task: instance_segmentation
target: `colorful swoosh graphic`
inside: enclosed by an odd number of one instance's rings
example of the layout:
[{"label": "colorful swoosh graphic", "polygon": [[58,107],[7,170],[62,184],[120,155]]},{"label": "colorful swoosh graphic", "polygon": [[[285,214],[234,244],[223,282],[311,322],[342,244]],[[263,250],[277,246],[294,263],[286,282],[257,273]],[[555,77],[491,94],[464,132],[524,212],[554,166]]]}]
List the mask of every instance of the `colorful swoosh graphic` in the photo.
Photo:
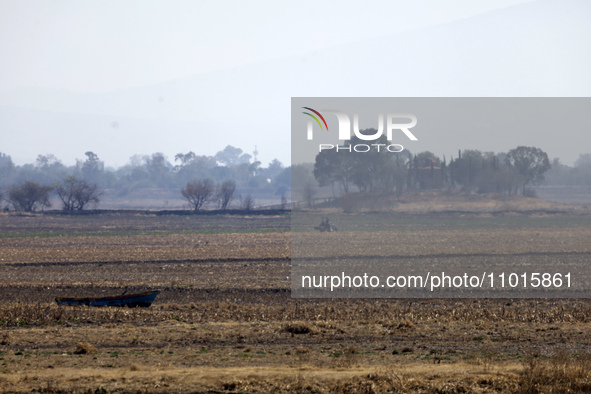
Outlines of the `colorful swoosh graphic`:
[{"label": "colorful swoosh graphic", "polygon": [[[326,127],[327,132],[328,131],[328,127],[326,122],[323,116],[317,111],[311,108],[307,107],[301,107],[303,108],[313,112],[315,114],[319,116]],[[317,117],[312,114],[307,112],[302,112],[305,114],[311,117],[316,120],[316,121],[319,125],[321,129],[322,131],[323,129],[322,125]]]}]

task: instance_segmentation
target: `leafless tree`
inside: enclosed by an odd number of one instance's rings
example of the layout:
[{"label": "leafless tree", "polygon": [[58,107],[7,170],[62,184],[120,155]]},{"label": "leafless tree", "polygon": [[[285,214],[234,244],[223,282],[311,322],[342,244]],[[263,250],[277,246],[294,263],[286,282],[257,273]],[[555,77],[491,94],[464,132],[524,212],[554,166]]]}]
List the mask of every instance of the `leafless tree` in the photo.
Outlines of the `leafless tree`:
[{"label": "leafless tree", "polygon": [[240,197],[240,208],[243,210],[249,211],[253,209],[255,204],[255,200],[253,196],[249,194],[244,197],[245,198]]},{"label": "leafless tree", "polygon": [[59,184],[56,190],[58,196],[62,202],[63,210],[71,212],[76,211],[81,211],[89,203],[99,204],[101,192],[96,184],[90,184],[83,180],[77,178],[73,176],[68,176],[63,182]]},{"label": "leafless tree", "polygon": [[38,182],[26,181],[19,186],[13,185],[8,192],[8,202],[13,205],[14,210],[30,212],[35,211],[39,206],[42,210],[46,207],[50,207],[51,203],[49,199],[49,196],[53,189],[53,187],[40,185]]},{"label": "leafless tree", "polygon": [[236,187],[236,183],[232,180],[226,180],[219,186],[216,194],[219,201],[220,207],[222,210],[226,210],[228,206],[231,202],[233,200]]},{"label": "leafless tree", "polygon": [[195,180],[188,182],[186,186],[181,189],[181,194],[189,203],[193,207],[195,211],[198,211],[203,205],[206,202],[211,198],[215,190],[215,186],[212,180],[208,178],[201,180]]},{"label": "leafless tree", "polygon": [[286,209],[287,203],[287,198],[284,192],[281,196],[281,204],[280,206],[282,210]]}]

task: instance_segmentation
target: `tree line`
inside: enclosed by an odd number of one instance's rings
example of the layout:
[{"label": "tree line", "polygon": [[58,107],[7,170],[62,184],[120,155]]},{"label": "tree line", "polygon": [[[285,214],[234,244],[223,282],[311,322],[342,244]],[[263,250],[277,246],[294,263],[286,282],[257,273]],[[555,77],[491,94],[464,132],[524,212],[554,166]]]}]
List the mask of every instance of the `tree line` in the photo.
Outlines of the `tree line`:
[{"label": "tree line", "polygon": [[34,163],[15,165],[9,155],[0,152],[0,188],[4,189],[12,185],[27,181],[31,181],[46,185],[51,185],[60,182],[68,176],[73,176],[99,186],[103,189],[115,189],[122,195],[137,189],[154,188],[177,190],[189,181],[208,178],[216,182],[227,180],[234,180],[239,188],[268,189],[290,188],[289,170],[276,158],[264,168],[256,158],[240,149],[229,145],[213,156],[199,155],[191,151],[187,153],[179,153],[171,160],[159,152],[148,155],[135,155],[130,158],[128,163],[118,168],[107,167],[97,154],[91,151],[84,153],[85,159],[76,159],[76,165],[66,166],[54,154],[39,155]]},{"label": "tree line", "polygon": [[[302,164],[285,167],[276,159],[263,168],[255,157],[229,145],[213,156],[198,155],[192,152],[176,154],[172,163],[163,153],[132,156],[127,164],[119,168],[106,167],[98,155],[91,151],[84,153],[85,159],[79,159],[74,166],[66,166],[52,154],[38,156],[35,163],[16,166],[8,155],[0,152],[0,200],[5,202],[5,209],[30,211],[42,210],[51,206],[51,194],[56,195],[63,210],[73,212],[98,204],[104,191],[110,188],[120,197],[136,189],[154,188],[176,190],[194,210],[202,209],[206,203],[215,203],[219,209],[227,209],[233,204],[241,209],[253,209],[255,201],[252,194],[242,196],[235,191],[241,188],[270,191],[280,198],[282,207],[286,206],[292,180],[296,189],[294,198],[310,202],[322,186],[335,197],[352,192],[393,193],[399,198],[404,191],[431,189],[466,192],[535,195],[534,186],[543,183],[557,185],[591,185],[591,154],[582,154],[572,167],[562,164],[557,158],[550,162],[548,155],[539,148],[522,146],[500,153],[467,150],[459,151],[456,157],[439,157],[428,151],[414,154],[407,150],[397,153],[373,150],[363,153],[354,153],[343,150],[325,150],[318,154],[313,164]],[[347,144],[352,145],[364,142],[354,136]],[[375,143],[388,143],[383,137]],[[376,133],[370,129],[361,132]]]},{"label": "tree line", "polygon": [[163,153],[154,153],[150,155],[135,155],[130,158],[129,163],[119,168],[108,168],[95,152],[85,152],[85,159],[77,159],[75,166],[66,166],[52,154],[38,156],[35,163],[16,166],[8,154],[0,153],[0,200],[6,201],[5,209],[32,211],[51,207],[50,195],[55,194],[61,202],[62,208],[67,211],[77,211],[98,203],[105,188],[113,190],[121,197],[135,190],[151,188],[178,190],[194,210],[200,209],[206,202],[219,201],[220,209],[228,209],[231,201],[237,201],[242,209],[251,209],[254,205],[254,197],[250,194],[243,197],[234,193],[237,188],[271,191],[278,196],[284,196],[289,189],[291,181],[289,168],[285,168],[281,162],[275,159],[266,167],[262,167],[260,161],[238,148],[229,145],[213,156],[199,155],[191,152],[176,154],[172,163]]},{"label": "tree line", "polygon": [[52,186],[44,185],[34,181],[26,181],[8,188],[5,194],[0,189],[0,200],[4,199],[8,204],[5,209],[10,209],[10,207],[17,211],[21,211],[30,212],[38,210],[43,210],[52,206],[50,199],[51,193],[55,192],[62,204],[62,209],[69,212],[80,211],[88,204],[98,204],[102,193],[96,184],[89,184],[85,180],[79,179],[73,176],[69,176],[62,181]]},{"label": "tree line", "polygon": [[[541,184],[552,167],[547,153],[536,147],[520,146],[507,152],[497,153],[474,150],[458,151],[457,157],[440,158],[428,151],[414,154],[407,150],[397,153],[374,149],[367,152],[351,152],[347,149],[321,151],[316,157],[312,173],[318,185],[332,188],[336,197],[337,192],[346,194],[352,191],[376,193],[393,192],[399,197],[405,190],[442,189],[482,193],[519,194],[526,196],[535,196],[533,186]],[[309,200],[315,192],[309,181],[301,185],[303,200]],[[354,137],[345,146],[365,143],[360,138]],[[375,144],[387,144],[386,136],[382,136]],[[586,155],[589,171],[591,176],[591,155]],[[376,130],[371,129],[363,131],[367,134],[373,134]],[[567,172],[566,167],[562,166],[562,171]],[[579,165],[574,171],[580,171]]]}]

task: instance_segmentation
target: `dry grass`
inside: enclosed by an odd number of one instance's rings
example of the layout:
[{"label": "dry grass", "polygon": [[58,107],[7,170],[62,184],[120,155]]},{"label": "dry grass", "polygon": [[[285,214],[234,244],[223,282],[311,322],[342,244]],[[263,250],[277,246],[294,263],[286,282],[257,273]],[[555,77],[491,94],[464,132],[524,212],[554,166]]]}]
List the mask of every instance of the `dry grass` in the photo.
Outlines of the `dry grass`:
[{"label": "dry grass", "polygon": [[553,253],[566,253],[570,252],[585,253],[591,252],[591,228],[583,228],[577,227],[556,229],[548,228],[536,229],[524,228],[506,229],[508,228],[474,229],[426,229],[395,232],[391,229],[383,229],[378,225],[375,230],[366,232],[342,230],[320,241],[317,234],[301,232],[293,235],[292,251],[296,257],[325,257],[374,256],[378,251],[381,256],[462,256],[469,256],[481,254],[502,255]]},{"label": "dry grass", "polygon": [[555,352],[551,357],[542,359],[539,354],[535,354],[531,353],[527,354],[523,361],[523,369],[519,377],[519,393],[526,393],[555,392],[591,392],[591,356],[586,351],[584,354],[572,355],[564,349]]},{"label": "dry grass", "polygon": [[4,264],[28,263],[66,263],[95,262],[99,263],[120,262],[179,261],[192,261],[240,259],[250,260],[254,257],[262,259],[289,257],[289,233],[264,233],[262,234],[174,234],[119,236],[80,236],[73,239],[69,237],[48,237],[0,238],[0,247],[3,251],[2,258]]},{"label": "dry grass", "polygon": [[[389,335],[397,335],[414,332],[418,323],[433,323],[445,330],[446,324],[459,322],[475,324],[479,328],[491,328],[512,323],[528,323],[540,325],[586,323],[591,322],[591,304],[581,300],[552,300],[546,301],[514,300],[507,306],[507,300],[462,300],[457,301],[440,300],[418,301],[382,300],[328,300],[324,301],[279,299],[264,305],[240,300],[241,294],[237,292],[232,295],[238,302],[212,300],[192,303],[187,305],[161,304],[148,309],[139,308],[93,307],[61,307],[54,304],[16,302],[3,304],[0,310],[0,326],[17,327],[71,324],[79,325],[126,322],[154,323],[172,320],[200,323],[211,322],[246,322],[250,321],[285,322],[280,331],[295,334],[306,334],[325,331],[345,332],[338,325],[351,320],[359,324],[371,325]],[[10,334],[2,333],[2,342],[7,342]],[[259,295],[262,299],[267,298],[264,293]],[[546,332],[546,327],[537,329]]]},{"label": "dry grass", "polygon": [[535,198],[530,198],[519,196],[507,196],[494,193],[484,194],[469,193],[465,194],[449,193],[438,191],[421,191],[413,193],[405,193],[399,201],[392,195],[386,195],[362,193],[353,193],[343,196],[340,201],[340,209],[347,213],[386,211],[391,211],[403,213],[420,214],[455,211],[453,212],[483,213],[514,212],[538,210],[543,211],[573,211],[577,208],[563,204],[546,201]]},{"label": "dry grass", "polygon": [[[40,374],[35,378],[28,376],[0,376],[0,381],[6,389],[34,387],[37,392],[87,392],[134,392],[138,391],[163,392],[195,391],[202,392],[274,392],[281,393],[304,392],[327,393],[375,393],[398,392],[445,393],[469,392],[473,393],[500,392],[536,393],[545,392],[587,392],[590,386],[575,376],[563,384],[554,383],[530,385],[523,383],[519,365],[506,365],[507,374],[485,373],[472,365],[460,364],[452,366],[425,366],[414,369],[398,366],[371,368],[350,367],[305,369],[284,367],[198,368],[178,368],[107,370],[57,368]],[[552,376],[541,375],[535,380],[544,382]],[[36,379],[44,383],[35,383]]]},{"label": "dry grass", "polygon": [[313,333],[313,328],[311,328],[309,324],[302,322],[292,322],[285,324],[281,330],[289,333],[293,335],[298,334],[309,334]]},{"label": "dry grass", "polygon": [[[37,228],[45,232],[65,229],[66,237],[0,238],[0,252],[11,256],[0,268],[0,389],[8,391],[67,392],[286,392],[349,393],[414,392],[585,392],[591,390],[591,357],[586,353],[591,342],[591,304],[585,300],[352,300],[290,299],[288,234],[275,231],[271,221],[238,219],[166,218],[139,216],[131,218],[81,218],[9,217],[0,215],[3,230],[22,234]],[[577,226],[552,228],[409,229],[398,234],[413,247],[397,251],[405,255],[431,253],[433,248],[452,254],[450,239],[466,237],[466,246],[459,253],[526,253],[559,244],[563,252],[589,253],[589,229]],[[155,288],[163,291],[150,309],[59,307],[52,301],[55,296],[111,295]],[[67,236],[90,231],[97,225],[117,232],[119,222],[125,231],[207,229],[207,234],[152,234]],[[252,225],[253,233],[215,233],[226,226],[243,226]],[[422,244],[416,240],[428,234],[435,244]],[[347,238],[346,230],[332,235]]]},{"label": "dry grass", "polygon": [[98,350],[97,350],[95,346],[89,343],[85,342],[80,342],[76,347],[76,348],[73,353],[76,354],[86,354],[97,353]]}]

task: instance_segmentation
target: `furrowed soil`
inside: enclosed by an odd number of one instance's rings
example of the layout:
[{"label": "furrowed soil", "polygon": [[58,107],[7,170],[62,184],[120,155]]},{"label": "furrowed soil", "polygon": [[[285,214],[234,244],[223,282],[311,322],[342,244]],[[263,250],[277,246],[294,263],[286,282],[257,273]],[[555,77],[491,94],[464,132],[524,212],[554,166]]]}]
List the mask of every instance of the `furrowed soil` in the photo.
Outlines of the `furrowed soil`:
[{"label": "furrowed soil", "polygon": [[[5,392],[319,392],[591,392],[591,305],[587,299],[365,299],[291,299],[290,287],[290,214],[284,213],[269,215],[189,215],[107,212],[93,215],[29,214],[0,213],[0,391]],[[375,241],[395,238],[397,244],[384,252],[414,259],[456,256],[515,256],[533,261],[551,253],[562,253],[569,258],[587,259],[591,252],[591,217],[583,213],[511,213],[497,215],[445,213],[379,214],[380,220],[393,223],[390,229],[375,229]],[[155,289],[162,290],[151,308],[127,308],[57,307],[54,297],[108,296]],[[353,253],[356,240],[346,230],[349,216],[330,215],[345,230],[332,234],[310,232],[309,237],[336,236],[351,248],[337,253]],[[311,231],[295,222],[294,231]],[[309,250],[315,257],[327,250]],[[310,212],[320,219],[322,212]]]}]

